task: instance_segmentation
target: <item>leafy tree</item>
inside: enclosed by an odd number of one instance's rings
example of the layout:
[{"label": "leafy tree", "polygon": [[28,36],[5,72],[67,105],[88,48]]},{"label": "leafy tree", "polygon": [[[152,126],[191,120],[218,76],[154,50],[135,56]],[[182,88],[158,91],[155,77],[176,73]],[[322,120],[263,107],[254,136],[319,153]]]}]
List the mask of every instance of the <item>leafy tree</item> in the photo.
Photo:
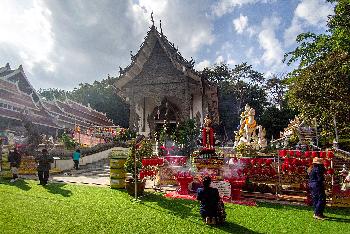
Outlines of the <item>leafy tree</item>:
[{"label": "leafy tree", "polygon": [[58,89],[51,88],[47,89],[40,89],[39,88],[38,93],[47,100],[51,101],[55,99],[55,98],[59,100],[65,100],[66,96],[69,92],[64,90]]},{"label": "leafy tree", "polygon": [[177,143],[183,146],[182,152],[184,155],[188,155],[193,152],[193,151],[197,146],[196,141],[200,133],[200,130],[196,123],[195,119],[191,119],[178,124],[176,129],[175,132],[175,139]]},{"label": "leafy tree", "polygon": [[266,81],[264,85],[264,88],[266,92],[267,92],[270,98],[269,99],[270,104],[282,108],[285,97],[286,89],[287,91],[287,86],[284,78],[282,77],[278,77],[278,76],[274,74],[269,78]]},{"label": "leafy tree", "polygon": [[240,114],[243,108],[247,103],[255,109],[258,117],[263,112],[264,108],[267,104],[266,94],[262,86],[264,82],[264,75],[254,70],[251,65],[247,65],[247,63],[238,64],[231,70],[227,64],[220,63],[222,64],[217,64],[210,68],[205,68],[202,73],[203,76],[210,81],[218,85],[219,99],[220,127],[216,131],[218,135],[222,135],[231,140],[234,132],[239,124]]},{"label": "leafy tree", "polygon": [[281,106],[280,105],[278,109],[276,106],[272,105],[266,108],[263,113],[260,119],[260,123],[266,130],[266,138],[271,140],[272,136],[274,139],[278,139],[280,134],[279,133],[285,129],[288,125],[289,123],[298,113],[290,108],[289,107],[286,100],[283,100]]},{"label": "leafy tree", "polygon": [[300,111],[303,117],[310,120],[316,118],[326,133],[334,133],[334,118],[341,134],[349,134],[350,130],[346,126],[350,120],[350,2],[347,0],[327,0],[335,4],[334,10],[335,14],[329,17],[327,33],[318,35],[309,32],[298,35],[297,40],[299,46],[293,51],[286,54],[285,59],[290,64],[295,62],[299,62],[299,67],[289,74],[288,84],[289,84],[288,98],[292,107]]}]

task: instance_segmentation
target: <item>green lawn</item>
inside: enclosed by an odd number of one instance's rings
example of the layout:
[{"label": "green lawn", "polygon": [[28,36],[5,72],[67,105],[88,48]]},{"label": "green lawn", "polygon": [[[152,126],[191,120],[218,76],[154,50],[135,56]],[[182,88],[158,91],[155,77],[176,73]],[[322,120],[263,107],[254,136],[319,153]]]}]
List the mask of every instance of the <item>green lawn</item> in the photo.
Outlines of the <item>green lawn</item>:
[{"label": "green lawn", "polygon": [[46,187],[39,186],[36,181],[19,181],[13,184],[0,179],[0,233],[83,233],[87,234],[100,233],[350,233],[350,209],[327,209],[325,214],[333,219],[326,221],[317,221],[312,218],[312,210],[307,207],[288,206],[259,203],[257,207],[251,207],[236,205],[226,204],[227,222],[223,227],[211,227],[203,224],[198,212],[198,203],[194,201],[180,200],[173,200],[162,197],[160,194],[150,193],[145,196],[139,204],[131,201],[129,195],[122,191],[105,188],[78,185],[56,184],[51,184]]}]

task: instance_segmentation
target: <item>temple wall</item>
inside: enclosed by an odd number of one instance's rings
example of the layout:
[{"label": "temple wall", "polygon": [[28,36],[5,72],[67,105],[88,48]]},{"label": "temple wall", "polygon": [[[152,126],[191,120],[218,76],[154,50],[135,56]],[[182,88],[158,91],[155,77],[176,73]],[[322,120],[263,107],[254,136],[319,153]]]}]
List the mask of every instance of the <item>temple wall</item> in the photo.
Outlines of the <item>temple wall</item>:
[{"label": "temple wall", "polygon": [[197,94],[193,95],[193,118],[197,120],[198,121],[197,119],[199,119],[201,126],[203,123],[203,118],[204,120],[202,105],[202,95],[200,94]]}]

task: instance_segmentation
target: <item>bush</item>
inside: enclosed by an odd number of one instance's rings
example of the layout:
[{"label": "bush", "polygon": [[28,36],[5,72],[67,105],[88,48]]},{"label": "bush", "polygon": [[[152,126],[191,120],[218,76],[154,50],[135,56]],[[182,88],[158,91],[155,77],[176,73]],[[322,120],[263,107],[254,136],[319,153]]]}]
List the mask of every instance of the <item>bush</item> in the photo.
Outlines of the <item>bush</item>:
[{"label": "bush", "polygon": [[[130,144],[130,147],[128,152],[128,156],[125,163],[124,167],[126,171],[127,172],[132,174],[132,175],[134,179],[137,174],[138,176],[139,171],[142,167],[142,164],[140,156],[137,152],[135,140],[132,140]],[[135,167],[134,163],[136,159],[136,170],[135,172]]]},{"label": "bush", "polygon": [[76,141],[65,133],[63,133],[61,137],[61,141],[63,142],[66,149],[71,150],[75,148],[78,144]]}]

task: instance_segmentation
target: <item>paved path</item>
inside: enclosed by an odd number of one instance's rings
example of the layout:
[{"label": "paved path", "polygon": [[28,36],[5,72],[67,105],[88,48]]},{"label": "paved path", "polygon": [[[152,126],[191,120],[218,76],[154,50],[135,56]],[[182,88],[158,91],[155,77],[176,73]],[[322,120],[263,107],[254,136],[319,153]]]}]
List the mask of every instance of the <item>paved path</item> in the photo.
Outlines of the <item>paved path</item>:
[{"label": "paved path", "polygon": [[[86,184],[90,185],[105,186],[110,186],[110,174],[109,159],[104,159],[94,163],[82,166],[77,170],[73,169],[60,174],[52,175],[51,178],[52,181],[68,183]],[[152,188],[154,184],[153,181],[146,180],[146,188]]]},{"label": "paved path", "polygon": [[110,181],[109,177],[110,173],[109,163],[109,159],[104,159],[94,163],[82,166],[80,166],[79,170],[72,169],[72,170],[64,172],[65,173],[57,174],[52,176],[52,180],[55,181],[68,183],[72,183],[91,184],[96,185],[109,186],[110,185]]}]

